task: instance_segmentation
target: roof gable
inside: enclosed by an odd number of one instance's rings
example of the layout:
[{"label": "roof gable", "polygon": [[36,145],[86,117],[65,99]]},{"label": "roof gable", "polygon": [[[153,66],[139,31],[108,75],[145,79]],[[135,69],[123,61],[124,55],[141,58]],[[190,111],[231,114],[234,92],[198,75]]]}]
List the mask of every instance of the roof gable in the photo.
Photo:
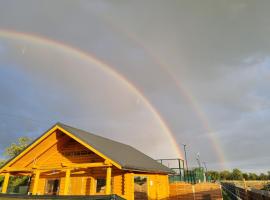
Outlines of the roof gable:
[{"label": "roof gable", "polygon": [[62,123],[57,123],[50,129],[38,138],[32,143],[22,152],[17,156],[8,161],[0,170],[0,172],[5,169],[6,166],[9,166],[37,145],[49,135],[53,132],[58,129],[67,135],[83,145],[118,168],[126,170],[147,172],[164,173],[172,173],[171,169],[170,169],[159,163],[143,153],[128,145],[105,138],[82,130],[66,125]]},{"label": "roof gable", "polygon": [[172,173],[171,169],[159,163],[155,160],[134,148],[128,145],[93,134],[61,123],[56,124],[61,127],[65,130],[71,133],[78,138],[82,140],[110,159],[121,165],[122,169],[149,172]]}]

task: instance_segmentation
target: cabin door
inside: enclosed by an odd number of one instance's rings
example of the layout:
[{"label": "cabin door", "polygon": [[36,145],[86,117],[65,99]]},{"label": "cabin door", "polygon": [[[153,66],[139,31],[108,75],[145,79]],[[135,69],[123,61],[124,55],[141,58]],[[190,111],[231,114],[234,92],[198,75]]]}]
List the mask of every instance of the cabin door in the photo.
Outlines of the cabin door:
[{"label": "cabin door", "polygon": [[137,200],[148,200],[148,192],[147,177],[141,176],[135,176],[134,179],[134,199]]},{"label": "cabin door", "polygon": [[51,179],[47,180],[47,182],[45,190],[45,194],[50,195],[58,195],[59,191],[60,181],[59,179]]}]

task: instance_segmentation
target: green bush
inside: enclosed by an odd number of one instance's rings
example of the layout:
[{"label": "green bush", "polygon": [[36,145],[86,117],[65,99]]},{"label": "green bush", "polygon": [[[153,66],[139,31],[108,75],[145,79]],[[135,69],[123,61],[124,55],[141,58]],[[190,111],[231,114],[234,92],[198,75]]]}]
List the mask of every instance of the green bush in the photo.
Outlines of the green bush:
[{"label": "green bush", "polygon": [[264,186],[262,190],[265,190],[270,191],[270,183],[268,183],[265,185]]}]

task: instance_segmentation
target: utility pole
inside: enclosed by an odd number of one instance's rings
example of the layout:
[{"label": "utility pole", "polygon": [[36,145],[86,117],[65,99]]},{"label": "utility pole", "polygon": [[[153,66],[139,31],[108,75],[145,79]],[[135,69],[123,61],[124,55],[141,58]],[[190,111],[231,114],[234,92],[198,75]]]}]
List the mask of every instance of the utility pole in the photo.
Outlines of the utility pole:
[{"label": "utility pole", "polygon": [[200,169],[201,167],[200,155],[199,151],[197,154],[197,158],[196,159]]},{"label": "utility pole", "polygon": [[187,158],[186,147],[187,145],[186,144],[182,144],[184,148],[185,158],[186,168],[188,172],[188,165]]},{"label": "utility pole", "polygon": [[206,162],[202,162],[204,165],[206,172],[207,174],[207,171]]},{"label": "utility pole", "polygon": [[208,177],[207,172],[206,162],[202,162],[205,168],[205,173],[204,174],[206,183],[208,181]]}]

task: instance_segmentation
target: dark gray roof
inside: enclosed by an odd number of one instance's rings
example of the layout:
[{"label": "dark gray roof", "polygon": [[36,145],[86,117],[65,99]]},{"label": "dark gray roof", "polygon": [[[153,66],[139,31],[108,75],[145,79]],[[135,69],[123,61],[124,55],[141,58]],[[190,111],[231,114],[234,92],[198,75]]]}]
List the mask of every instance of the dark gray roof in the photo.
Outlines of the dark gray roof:
[{"label": "dark gray roof", "polygon": [[167,173],[175,173],[171,169],[159,163],[155,160],[134,148],[128,145],[108,139],[88,132],[66,125],[62,123],[55,124],[69,132],[79,139],[91,146],[104,155],[120,165],[125,170],[130,170],[146,172]]}]

